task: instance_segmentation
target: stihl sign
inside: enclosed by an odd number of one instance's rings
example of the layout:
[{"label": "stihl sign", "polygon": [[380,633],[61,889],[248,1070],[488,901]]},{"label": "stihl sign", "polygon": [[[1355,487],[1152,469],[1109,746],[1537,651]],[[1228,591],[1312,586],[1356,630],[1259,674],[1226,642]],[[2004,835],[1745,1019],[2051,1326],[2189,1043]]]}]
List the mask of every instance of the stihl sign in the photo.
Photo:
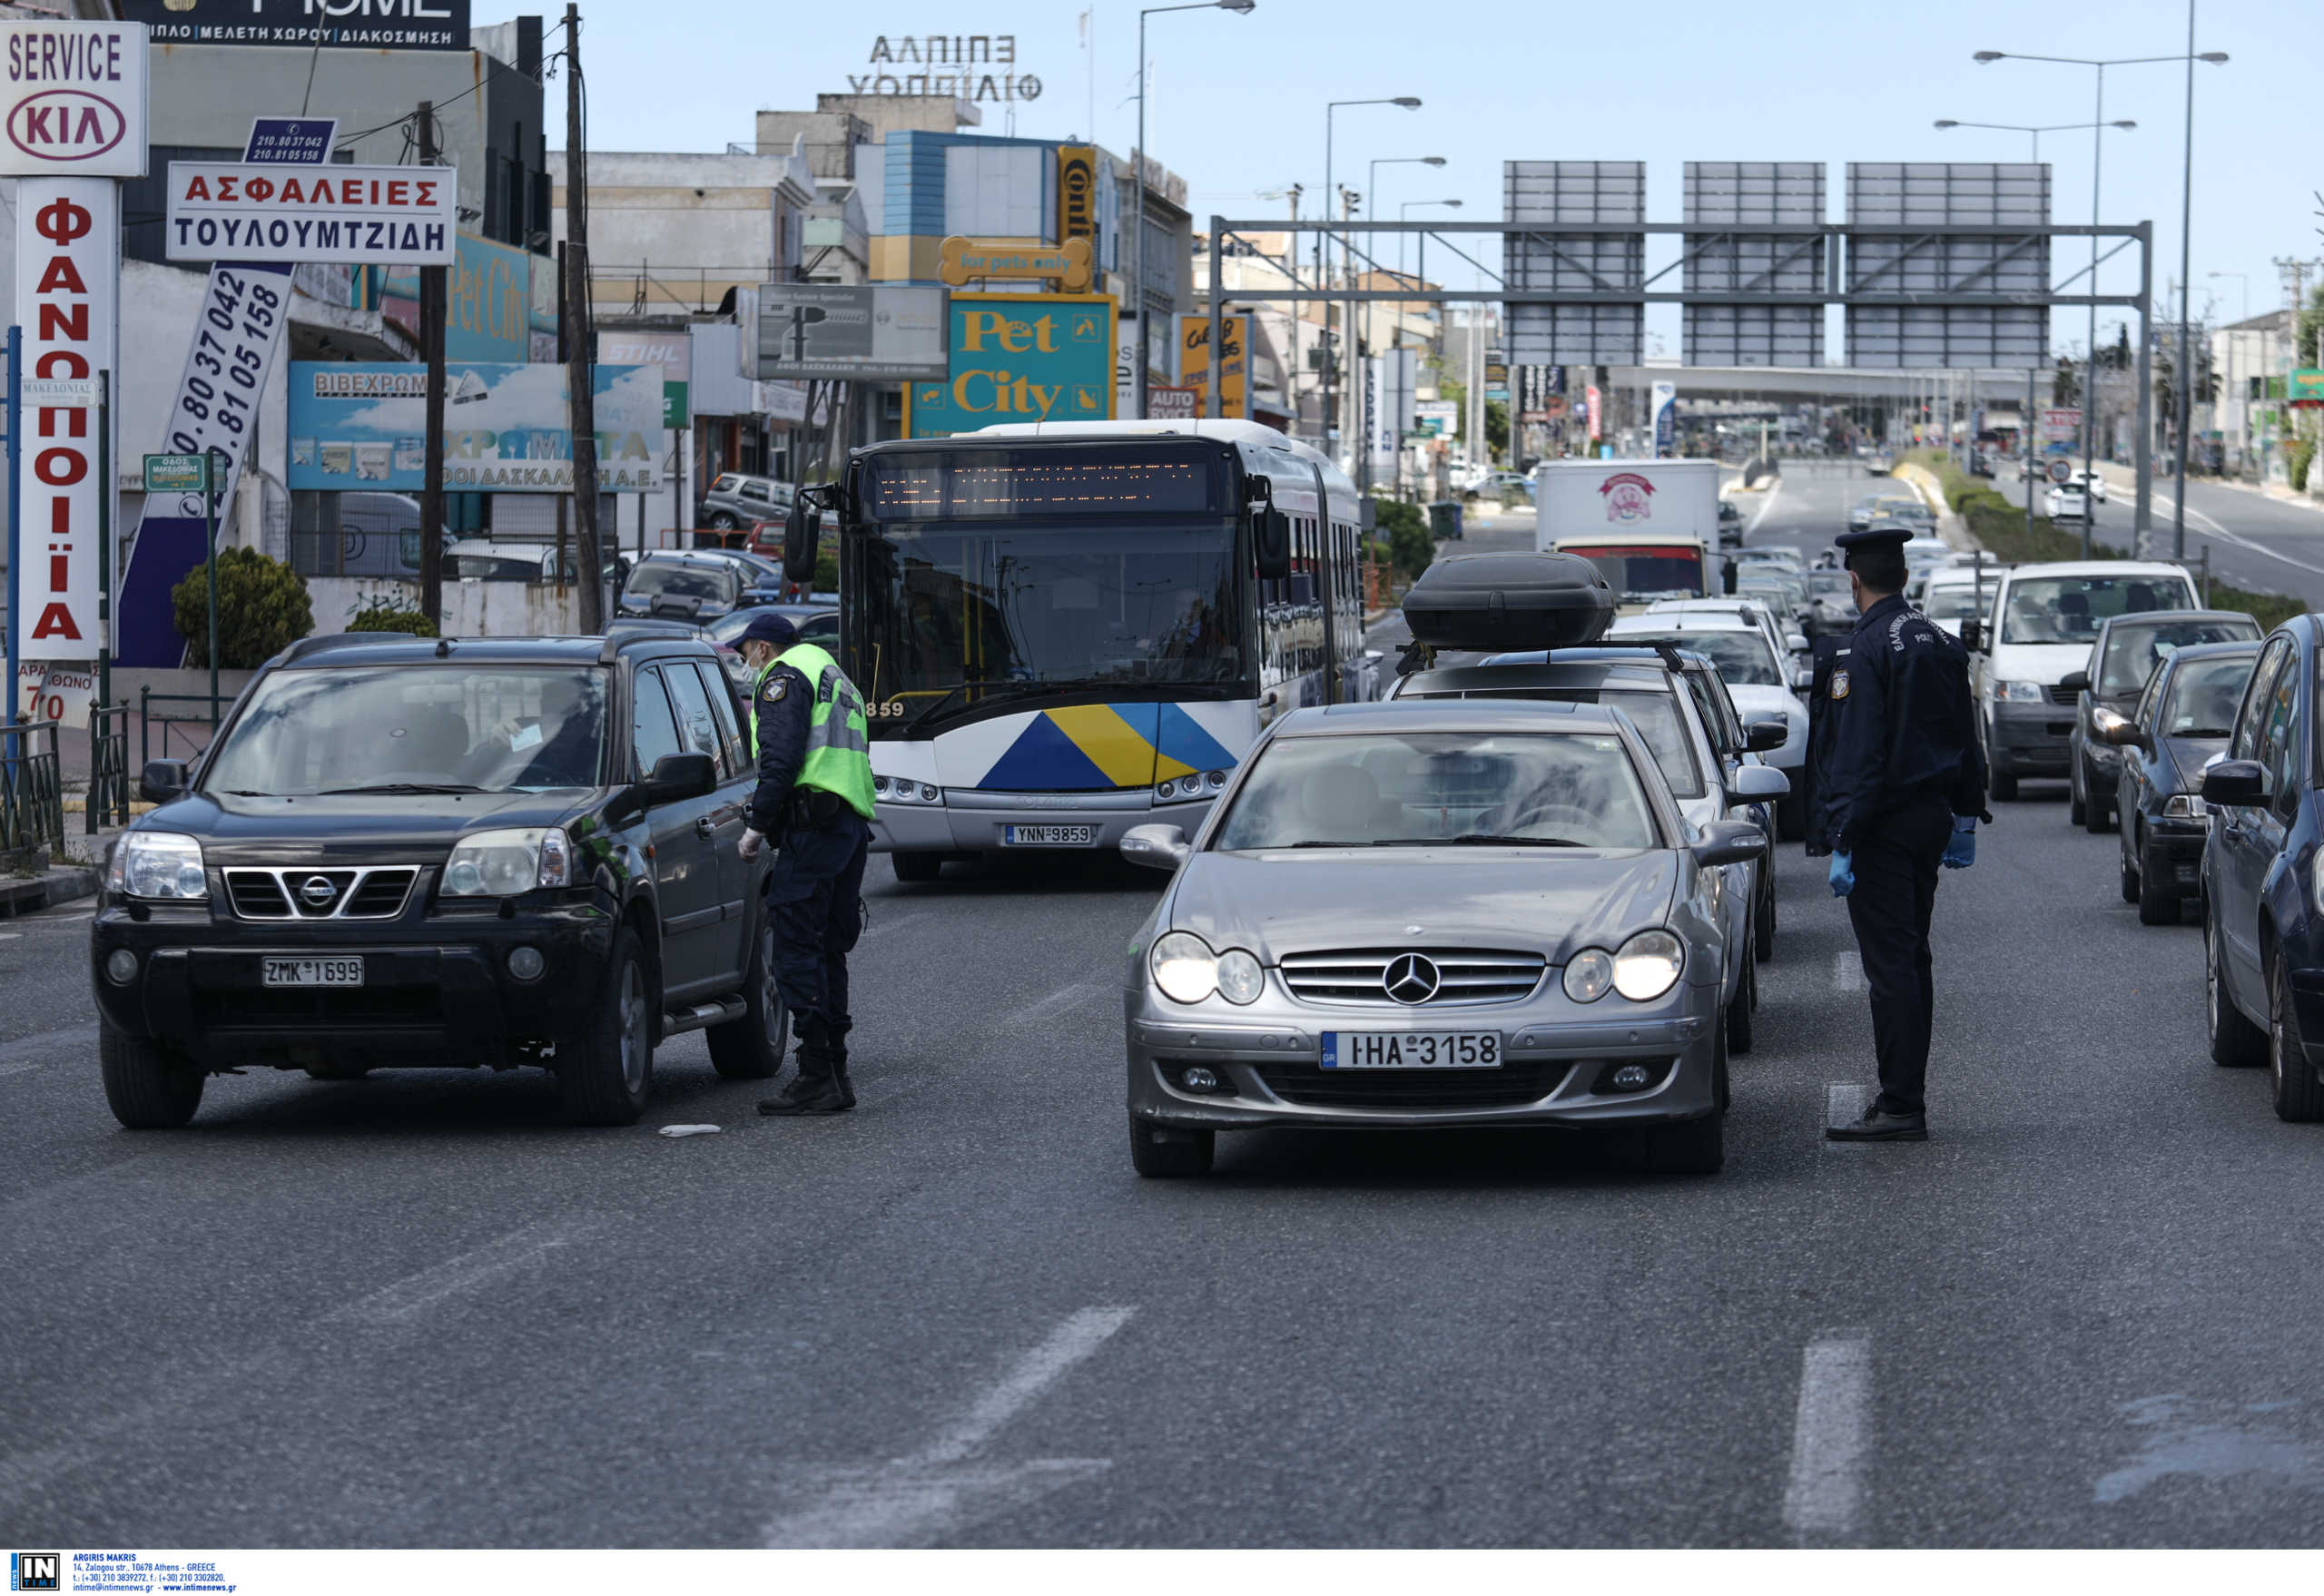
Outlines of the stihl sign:
[{"label": "stihl sign", "polygon": [[136,23],[15,22],[0,24],[0,177],[47,173],[112,177],[143,177],[147,168],[147,28]]}]

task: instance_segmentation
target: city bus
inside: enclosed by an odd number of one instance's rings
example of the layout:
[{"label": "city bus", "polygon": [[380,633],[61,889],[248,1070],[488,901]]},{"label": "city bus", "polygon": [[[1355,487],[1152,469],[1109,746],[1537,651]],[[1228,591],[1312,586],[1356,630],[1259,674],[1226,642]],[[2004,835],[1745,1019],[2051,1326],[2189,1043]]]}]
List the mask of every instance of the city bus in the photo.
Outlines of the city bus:
[{"label": "city bus", "polygon": [[840,482],[807,491],[786,529],[786,564],[794,576],[812,566],[818,534],[837,527],[841,602],[840,661],[866,700],[877,810],[872,840],[903,882],[933,881],[945,861],[1016,851],[1108,849],[1140,823],[1197,825],[1260,730],[1293,708],[1377,696],[1379,655],[1364,647],[1360,498],[1344,473],[1313,448],[1247,420],[1040,423],[877,444],[854,452]]}]

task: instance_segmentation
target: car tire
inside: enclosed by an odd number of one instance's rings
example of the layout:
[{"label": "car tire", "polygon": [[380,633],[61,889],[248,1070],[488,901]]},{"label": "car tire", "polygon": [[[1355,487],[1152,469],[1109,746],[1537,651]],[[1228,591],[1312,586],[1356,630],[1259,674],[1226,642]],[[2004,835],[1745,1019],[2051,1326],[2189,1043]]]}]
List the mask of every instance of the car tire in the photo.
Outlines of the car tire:
[{"label": "car tire", "polygon": [[1725,1008],[1723,1028],[1727,1053],[1736,1056],[1749,1054],[1754,1044],[1754,1012],[1757,992],[1756,960],[1747,954],[1743,971],[1738,978],[1735,997]]},{"label": "car tire", "polygon": [[2068,816],[2070,826],[2083,827],[2087,824],[2088,807],[2083,796],[2078,771],[2069,779],[2069,801]]},{"label": "car tire", "polygon": [[[1777,930],[1777,908],[1771,877],[1763,888],[1759,902],[1755,909],[1753,946],[1755,961],[1773,961]],[[1764,872],[1772,860],[1762,862]]]},{"label": "car tire", "polygon": [[1216,1136],[1215,1130],[1180,1131],[1176,1134],[1185,1139],[1160,1140],[1156,1134],[1157,1128],[1133,1118],[1128,1123],[1132,1164],[1138,1176],[1148,1178],[1172,1178],[1199,1176],[1208,1172],[1214,1160]]},{"label": "car tire", "polygon": [[2124,862],[2120,868],[2122,898],[2127,903],[2138,903],[2142,896],[2142,872],[2138,868]]},{"label": "car tire", "polygon": [[2219,936],[2207,911],[2204,928],[2206,971],[2206,1011],[2211,1055],[2214,1063],[2223,1067],[2249,1067],[2268,1061],[2269,1036],[2237,1009],[2224,981],[2221,963],[2223,955]]},{"label": "car tire", "polygon": [[2268,1058],[2270,1069],[2272,1106],[2279,1118],[2289,1122],[2304,1123],[2324,1119],[2324,1081],[2309,1061],[2298,1023],[2296,1001],[2291,995],[2289,967],[2279,953],[2271,986],[2271,1022],[2269,1032]]},{"label": "car tire", "polygon": [[1720,1115],[1728,1111],[1731,1098],[1729,1053],[1723,1026],[1713,1033],[1713,1081],[1714,1099]]},{"label": "car tire", "polygon": [[774,940],[771,925],[763,914],[746,970],[743,1015],[732,1021],[706,1028],[705,1036],[714,1069],[723,1079],[768,1079],[778,1073],[783,1063],[789,1031],[789,1017],[780,991],[773,958]]},{"label": "car tire", "polygon": [[2132,888],[2134,881],[2140,923],[2150,926],[2176,925],[2181,920],[2181,903],[2174,874],[2167,871],[2158,872],[2152,861],[2142,861],[2139,870],[2124,872],[2126,892]]},{"label": "car tire", "polygon": [[923,884],[936,882],[940,877],[944,857],[941,853],[933,852],[896,852],[890,854],[892,872],[899,882],[909,884]]},{"label": "car tire", "polygon": [[2092,787],[2085,800],[2083,823],[2085,831],[2093,834],[2106,834],[2113,832],[2115,820],[2112,803]]},{"label": "car tire", "polygon": [[714,514],[710,517],[708,525],[711,529],[720,531],[732,531],[740,529],[740,523],[738,518],[731,513],[722,511]]},{"label": "car tire", "polygon": [[108,1106],[120,1124],[130,1129],[166,1129],[182,1128],[191,1120],[199,1108],[205,1082],[204,1072],[160,1040],[133,1037],[101,1018],[99,1041],[101,1076]]},{"label": "car tire", "polygon": [[591,1011],[578,1038],[559,1049],[556,1072],[567,1116],[577,1124],[618,1127],[633,1123],[642,1115],[651,1092],[653,1056],[653,1022],[655,996],[636,933],[625,926],[615,931],[603,984],[591,1001]]},{"label": "car tire", "polygon": [[1716,1111],[1700,1118],[1649,1128],[1645,1132],[1645,1165],[1649,1171],[1661,1174],[1716,1174],[1724,1165],[1723,1114]]}]

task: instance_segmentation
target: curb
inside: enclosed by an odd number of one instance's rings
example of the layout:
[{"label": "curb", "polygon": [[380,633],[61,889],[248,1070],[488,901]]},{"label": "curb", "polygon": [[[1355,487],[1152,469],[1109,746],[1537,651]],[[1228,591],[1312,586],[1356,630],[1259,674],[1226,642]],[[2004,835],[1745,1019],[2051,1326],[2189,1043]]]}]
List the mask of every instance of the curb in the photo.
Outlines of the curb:
[{"label": "curb", "polygon": [[0,917],[14,917],[94,896],[99,889],[103,872],[96,867],[70,867],[52,868],[40,875],[18,880],[0,880]]}]

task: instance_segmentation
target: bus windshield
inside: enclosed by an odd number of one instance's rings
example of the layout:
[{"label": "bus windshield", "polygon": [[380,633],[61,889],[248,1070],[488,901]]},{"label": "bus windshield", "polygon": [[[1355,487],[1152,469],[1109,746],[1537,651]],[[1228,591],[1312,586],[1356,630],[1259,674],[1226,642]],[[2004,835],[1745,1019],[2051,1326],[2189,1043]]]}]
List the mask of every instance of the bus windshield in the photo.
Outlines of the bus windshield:
[{"label": "bus windshield", "polygon": [[971,704],[1009,683],[1064,688],[1146,685],[1226,685],[1241,682],[1249,670],[1237,585],[1235,529],[1225,520],[1140,525],[892,525],[870,527],[862,542],[863,579],[855,615],[862,685],[874,703],[902,702],[907,716],[950,703]]}]

